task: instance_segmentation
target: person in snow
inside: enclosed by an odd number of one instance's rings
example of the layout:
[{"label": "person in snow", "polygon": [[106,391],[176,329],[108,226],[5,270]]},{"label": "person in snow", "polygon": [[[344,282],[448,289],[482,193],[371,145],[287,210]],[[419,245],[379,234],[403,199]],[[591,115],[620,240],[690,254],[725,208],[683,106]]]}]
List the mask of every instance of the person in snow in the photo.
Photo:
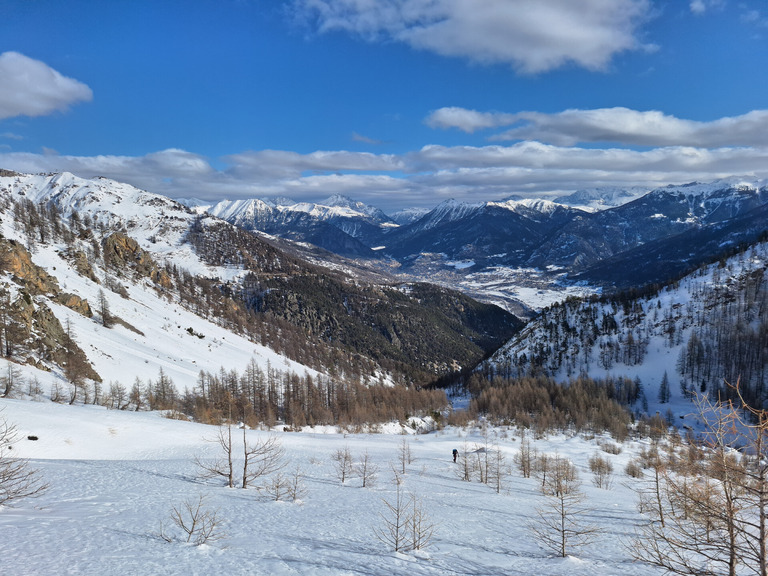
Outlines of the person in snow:
[{"label": "person in snow", "polygon": [[454,464],[457,460],[458,454],[458,450],[454,448],[452,452],[453,458],[453,459]]}]

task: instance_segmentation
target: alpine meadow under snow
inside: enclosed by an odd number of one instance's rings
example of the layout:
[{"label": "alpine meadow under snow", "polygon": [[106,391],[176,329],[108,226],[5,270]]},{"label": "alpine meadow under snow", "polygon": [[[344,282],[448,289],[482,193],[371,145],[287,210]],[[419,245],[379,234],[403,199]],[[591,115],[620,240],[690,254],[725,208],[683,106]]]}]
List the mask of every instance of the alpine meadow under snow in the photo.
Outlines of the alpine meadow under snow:
[{"label": "alpine meadow under snow", "polygon": [[[154,412],[131,413],[88,406],[64,406],[46,401],[2,400],[3,417],[17,424],[20,440],[12,450],[40,471],[51,487],[41,496],[1,510],[3,570],[17,575],[70,574],[116,575],[130,573],[194,574],[339,575],[551,574],[555,575],[656,574],[649,566],[633,562],[626,548],[639,521],[633,489],[625,484],[624,466],[644,442],[624,444],[620,455],[607,455],[617,473],[610,491],[593,486],[587,459],[599,450],[597,441],[557,434],[532,441],[539,451],[570,458],[577,464],[590,510],[583,517],[603,530],[596,541],[561,558],[542,545],[529,526],[547,497],[541,494],[539,477],[523,478],[511,463],[521,444],[521,435],[515,429],[493,428],[484,437],[482,429],[449,428],[415,436],[413,428],[387,427],[389,434],[343,434],[334,428],[297,432],[274,432],[285,447],[285,473],[292,475],[298,467],[304,489],[299,499],[276,499],[267,481],[247,490],[223,487],[222,482],[201,479],[195,457],[216,458],[215,427],[167,419]],[[395,499],[394,471],[398,471],[404,490],[420,499],[426,523],[435,526],[431,544],[420,551],[396,552],[375,533],[386,526],[387,504]],[[475,451],[487,445],[487,439],[502,452],[510,468],[499,493],[489,484],[463,481],[451,457],[452,449]],[[217,513],[217,538],[198,546],[187,543],[185,534],[171,523],[171,510],[190,502],[196,505],[202,495],[204,509]],[[366,453],[379,471],[364,489],[359,475],[353,475],[342,484],[334,467],[333,453],[348,448],[356,466]],[[400,474],[402,442],[408,443],[412,458]],[[268,431],[247,431],[248,442],[268,436]],[[242,448],[239,430],[235,430],[237,456]],[[164,529],[171,543],[159,536]]]}]

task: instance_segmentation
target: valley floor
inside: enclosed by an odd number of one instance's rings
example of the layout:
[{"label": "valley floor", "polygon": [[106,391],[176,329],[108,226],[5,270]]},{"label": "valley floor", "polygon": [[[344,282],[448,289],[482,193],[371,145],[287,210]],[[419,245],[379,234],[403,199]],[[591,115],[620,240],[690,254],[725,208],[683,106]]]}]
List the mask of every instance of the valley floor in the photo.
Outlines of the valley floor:
[{"label": "valley floor", "polygon": [[[51,487],[43,496],[0,509],[0,553],[3,574],[26,575],[97,574],[101,576],[134,574],[365,575],[554,575],[659,574],[652,567],[632,562],[625,548],[639,519],[634,492],[625,484],[624,465],[640,446],[627,442],[620,455],[608,455],[616,470],[611,490],[594,488],[586,459],[598,450],[595,440],[554,436],[533,442],[539,452],[556,452],[573,460],[579,468],[590,511],[587,520],[604,528],[598,540],[563,560],[540,546],[528,525],[544,501],[535,478],[525,479],[513,468],[500,495],[482,483],[461,481],[451,457],[452,449],[474,448],[483,441],[479,430],[448,429],[423,435],[377,434],[343,434],[333,430],[276,433],[286,449],[287,470],[302,468],[306,493],[299,502],[275,501],[256,489],[230,489],[213,480],[199,480],[195,457],[215,457],[217,446],[203,439],[215,437],[215,427],[165,419],[156,413],[127,413],[86,406],[64,406],[46,402],[0,400],[1,417],[16,425],[21,438],[13,450],[42,472]],[[375,536],[374,529],[383,529],[384,500],[392,501],[395,493],[392,466],[399,467],[399,450],[406,439],[414,458],[403,477],[405,490],[418,496],[435,531],[432,545],[425,550],[403,554],[393,552]],[[159,538],[161,523],[171,535],[170,509],[203,495],[209,508],[218,510],[224,539],[198,546]],[[380,468],[376,485],[364,489],[358,476],[341,483],[334,470],[332,453],[348,447],[356,462],[366,451]],[[521,442],[516,430],[494,430],[490,437],[502,449],[510,466]],[[250,441],[269,433],[248,431]]]}]

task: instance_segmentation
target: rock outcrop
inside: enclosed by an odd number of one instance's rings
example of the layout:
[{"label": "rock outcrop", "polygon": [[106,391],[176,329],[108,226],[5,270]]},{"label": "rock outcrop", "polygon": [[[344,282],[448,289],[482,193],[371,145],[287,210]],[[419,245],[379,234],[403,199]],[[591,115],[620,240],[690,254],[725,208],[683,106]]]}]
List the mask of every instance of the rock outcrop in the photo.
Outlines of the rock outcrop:
[{"label": "rock outcrop", "polygon": [[118,269],[132,268],[140,276],[149,278],[158,285],[164,288],[169,288],[173,285],[167,273],[161,269],[149,254],[140,247],[137,241],[122,233],[116,232],[105,238],[103,242],[103,254],[105,262]]}]

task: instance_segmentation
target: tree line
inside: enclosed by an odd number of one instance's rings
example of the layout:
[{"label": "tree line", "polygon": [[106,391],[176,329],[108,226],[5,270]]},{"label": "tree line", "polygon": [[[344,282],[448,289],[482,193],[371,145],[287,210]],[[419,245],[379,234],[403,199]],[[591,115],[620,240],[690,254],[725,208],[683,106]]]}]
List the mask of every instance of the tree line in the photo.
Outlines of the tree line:
[{"label": "tree line", "polygon": [[[116,381],[104,386],[97,383],[83,398],[87,401],[120,410],[165,410],[175,417],[192,419],[201,423],[218,424],[226,422],[241,422],[254,428],[260,425],[272,426],[280,422],[291,428],[320,425],[352,427],[395,421],[406,421],[410,416],[431,415],[438,419],[449,403],[443,390],[420,389],[388,383],[365,383],[319,375],[302,374],[276,369],[268,365],[265,370],[253,359],[242,373],[222,368],[218,373],[200,371],[195,386],[179,391],[170,377],[161,369],[156,379],[145,382],[137,378],[129,387]],[[61,393],[60,402],[71,397],[66,393]]]},{"label": "tree line", "polygon": [[627,437],[629,427],[634,419],[628,408],[643,398],[643,390],[640,381],[627,378],[613,378],[597,380],[582,376],[563,384],[540,372],[526,377],[509,379],[477,372],[469,378],[467,386],[472,397],[470,408],[471,414],[483,414],[495,422],[515,422],[518,426],[531,429],[540,434],[555,430],[589,431],[595,433],[608,432],[617,439],[622,440]]}]

